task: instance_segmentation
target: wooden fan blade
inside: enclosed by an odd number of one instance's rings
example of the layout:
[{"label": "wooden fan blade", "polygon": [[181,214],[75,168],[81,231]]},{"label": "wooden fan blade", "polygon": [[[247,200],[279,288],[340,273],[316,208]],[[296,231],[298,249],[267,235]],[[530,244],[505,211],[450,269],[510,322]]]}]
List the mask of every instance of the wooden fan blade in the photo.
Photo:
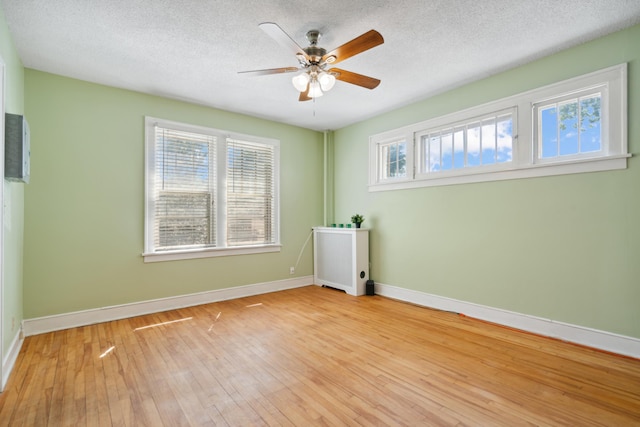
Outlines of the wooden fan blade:
[{"label": "wooden fan blade", "polygon": [[281,67],[283,68],[265,69],[259,70],[241,71],[237,74],[248,74],[256,76],[275,74],[294,72],[299,71],[299,68],[295,67]]},{"label": "wooden fan blade", "polygon": [[356,73],[336,68],[331,68],[328,72],[333,75],[338,80],[370,89],[374,89],[379,85],[381,81],[377,79]]},{"label": "wooden fan blade", "polygon": [[[384,40],[381,34],[374,30],[371,30],[354,39],[329,52],[323,56],[322,60],[330,64],[335,64],[374,47],[384,43]],[[330,57],[335,57],[335,60],[331,61]]]},{"label": "wooden fan blade", "polygon": [[305,91],[300,93],[299,100],[300,102],[304,101],[308,101],[312,99],[312,98],[308,96],[309,88],[309,83]]},{"label": "wooden fan blade", "polygon": [[309,57],[305,51],[280,27],[276,24],[271,22],[265,22],[258,25],[263,31],[277,42],[282,46],[292,52],[295,56],[302,55],[308,62]]}]

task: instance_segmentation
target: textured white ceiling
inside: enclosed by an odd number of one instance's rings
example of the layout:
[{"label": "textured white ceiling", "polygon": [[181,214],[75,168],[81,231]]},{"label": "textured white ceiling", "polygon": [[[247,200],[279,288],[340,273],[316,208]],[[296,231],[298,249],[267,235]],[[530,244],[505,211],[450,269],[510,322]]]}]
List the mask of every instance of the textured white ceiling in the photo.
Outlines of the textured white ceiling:
[{"label": "textured white ceiling", "polygon": [[[325,0],[316,2],[284,0],[0,0],[20,57],[26,67],[98,83],[182,100],[318,130],[337,129],[438,93],[525,63],[640,22],[640,0]],[[237,75],[237,71],[298,65],[295,57],[265,34],[257,25],[267,21],[276,22],[304,48],[307,44],[305,33],[311,29],[318,29],[324,34],[319,44],[329,51],[371,29],[377,29],[385,38],[384,44],[340,63],[340,68],[382,79],[380,86],[372,91],[341,82],[317,101],[298,102],[298,93],[291,84],[292,73],[255,77]]]}]

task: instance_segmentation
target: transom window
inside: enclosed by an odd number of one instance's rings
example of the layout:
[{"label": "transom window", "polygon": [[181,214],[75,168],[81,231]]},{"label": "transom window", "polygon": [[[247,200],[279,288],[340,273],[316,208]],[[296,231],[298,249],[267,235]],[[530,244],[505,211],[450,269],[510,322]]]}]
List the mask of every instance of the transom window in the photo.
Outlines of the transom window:
[{"label": "transom window", "polygon": [[534,105],[535,116],[537,121],[537,153],[539,159],[549,159],[560,158],[564,156],[575,156],[588,153],[597,153],[602,151],[603,146],[601,114],[602,108],[602,101],[606,88],[595,92],[589,91],[579,95],[572,95]]},{"label": "transom window", "polygon": [[279,145],[278,141],[155,119],[146,118],[146,212],[145,261],[155,261],[246,253],[266,252],[279,250],[278,219],[278,167]]},{"label": "transom window", "polygon": [[406,141],[402,140],[397,140],[380,144],[380,163],[379,167],[380,175],[380,179],[385,180],[389,179],[406,177],[407,169],[406,159],[407,149]]},{"label": "transom window", "polygon": [[416,138],[419,142],[420,160],[418,173],[436,173],[446,171],[511,162],[513,150],[513,111],[509,111],[492,114],[466,122],[459,123],[418,133]]},{"label": "transom window", "polygon": [[375,191],[554,175],[620,169],[627,168],[628,149],[627,142],[627,65],[622,64],[602,70],[401,128],[370,137],[369,190]]}]

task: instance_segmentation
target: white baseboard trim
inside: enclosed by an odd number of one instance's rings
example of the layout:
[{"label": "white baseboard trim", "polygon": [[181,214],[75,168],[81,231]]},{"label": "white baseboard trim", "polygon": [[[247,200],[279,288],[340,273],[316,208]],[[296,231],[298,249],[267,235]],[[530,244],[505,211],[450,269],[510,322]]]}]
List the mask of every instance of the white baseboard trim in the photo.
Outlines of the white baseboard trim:
[{"label": "white baseboard trim", "polygon": [[244,297],[300,287],[313,284],[313,275],[277,281],[254,284],[158,299],[105,307],[24,320],[24,336],[30,336],[55,331],[138,316],[153,313]]},{"label": "white baseboard trim", "polygon": [[[466,316],[602,350],[640,359],[640,339],[566,323],[463,301],[380,283],[375,283],[375,294],[423,306],[462,314]],[[249,285],[119,305],[24,320],[23,325],[24,337],[54,331],[170,310],[300,287],[313,284],[313,275],[297,278]],[[23,342],[22,334],[18,333],[14,339],[2,365],[3,379],[2,390],[14,365]]]},{"label": "white baseboard trim", "polygon": [[640,339],[566,323],[477,304],[384,284],[375,283],[375,294],[423,306],[462,314],[466,316],[565,341],[635,358],[640,358]]},{"label": "white baseboard trim", "polygon": [[0,385],[0,392],[4,390],[9,377],[14,367],[16,362],[24,340],[24,336],[21,328],[17,332],[13,339],[7,352],[2,362],[2,382]]}]

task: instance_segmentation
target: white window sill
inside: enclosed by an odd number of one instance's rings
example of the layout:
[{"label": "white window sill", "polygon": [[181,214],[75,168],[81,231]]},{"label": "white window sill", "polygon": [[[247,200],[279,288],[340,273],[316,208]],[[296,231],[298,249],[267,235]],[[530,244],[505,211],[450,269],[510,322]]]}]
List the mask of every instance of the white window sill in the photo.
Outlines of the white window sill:
[{"label": "white window sill", "polygon": [[168,251],[142,254],[145,263],[191,259],[227,256],[280,252],[281,244],[271,245],[250,246],[227,248],[214,248],[190,250]]},{"label": "white window sill", "polygon": [[558,175],[626,169],[627,160],[632,154],[624,154],[604,157],[549,163],[521,166],[519,168],[487,172],[480,170],[474,173],[465,172],[464,174],[443,176],[434,174],[429,178],[373,184],[368,187],[370,192],[451,185],[504,180],[530,178]]}]

